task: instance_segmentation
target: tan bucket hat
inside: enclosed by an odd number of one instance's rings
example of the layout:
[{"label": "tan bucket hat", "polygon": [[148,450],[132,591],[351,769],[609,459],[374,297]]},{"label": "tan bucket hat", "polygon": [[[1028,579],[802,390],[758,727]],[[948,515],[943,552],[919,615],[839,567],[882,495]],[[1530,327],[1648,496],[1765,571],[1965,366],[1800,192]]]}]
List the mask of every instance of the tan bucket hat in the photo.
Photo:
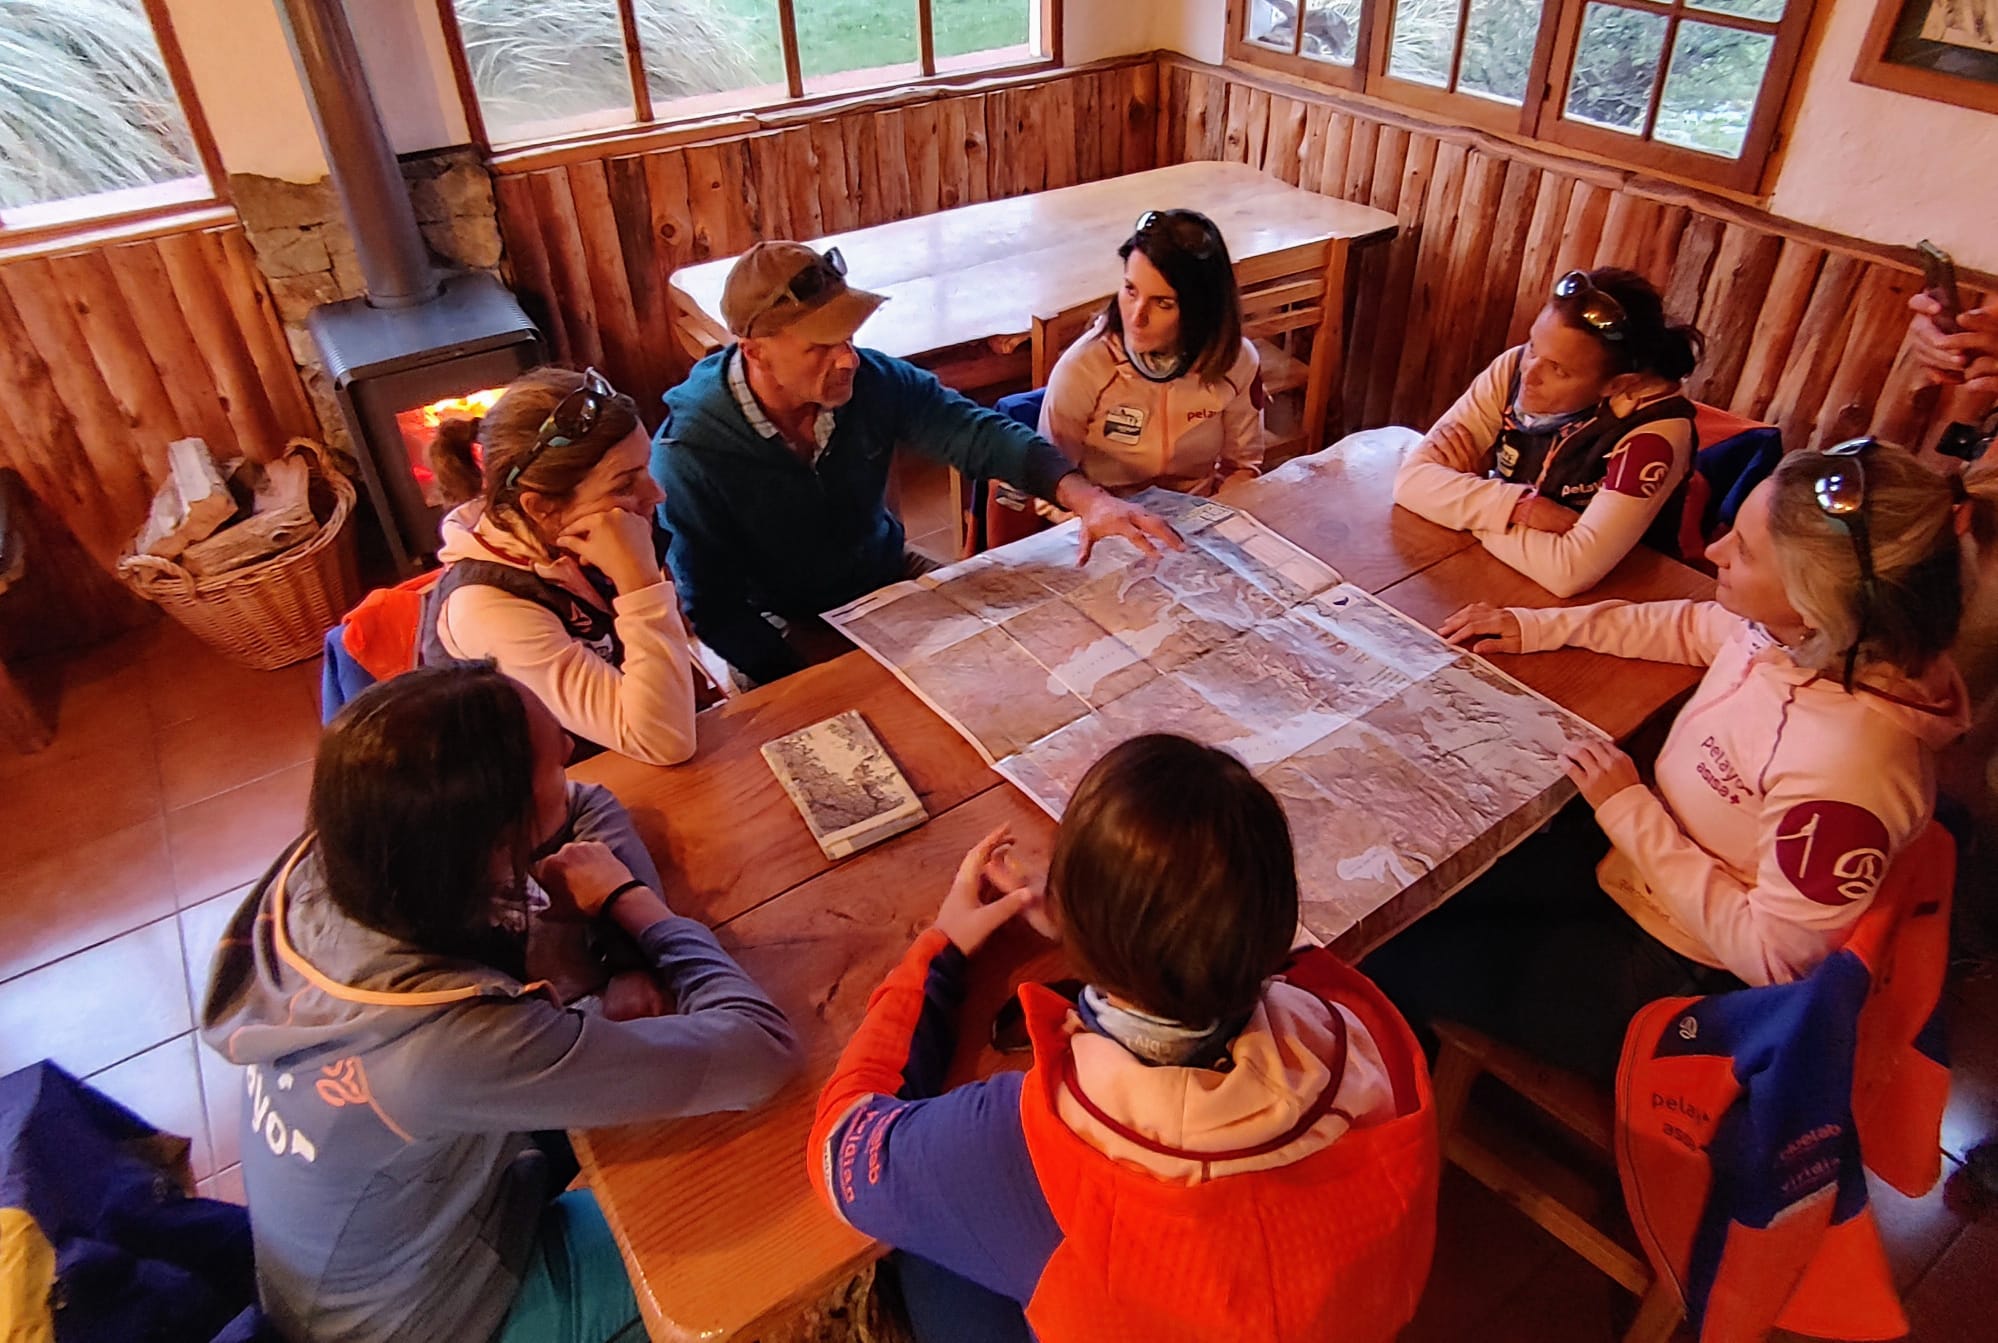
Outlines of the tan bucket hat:
[{"label": "tan bucket hat", "polygon": [[822,254],[805,245],[788,241],[758,242],[738,259],[727,276],[722,297],[722,314],[730,332],[739,338],[755,338],[793,330],[812,341],[831,344],[850,340],[859,327],[887,298],[847,285],[846,262],[836,247]]}]

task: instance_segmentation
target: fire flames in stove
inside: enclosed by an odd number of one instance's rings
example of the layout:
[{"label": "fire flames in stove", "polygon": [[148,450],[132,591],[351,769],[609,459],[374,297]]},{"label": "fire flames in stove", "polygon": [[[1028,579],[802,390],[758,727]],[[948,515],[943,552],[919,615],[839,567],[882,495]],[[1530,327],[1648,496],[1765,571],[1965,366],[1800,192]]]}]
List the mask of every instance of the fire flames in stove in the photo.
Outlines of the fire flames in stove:
[{"label": "fire flames in stove", "polygon": [[[398,413],[395,418],[403,441],[410,470],[422,491],[425,502],[434,507],[442,505],[433,473],[426,462],[428,447],[438,428],[449,419],[479,419],[492,408],[505,388],[490,388],[444,398]],[[473,447],[474,456],[482,462],[482,449],[475,443]]]}]

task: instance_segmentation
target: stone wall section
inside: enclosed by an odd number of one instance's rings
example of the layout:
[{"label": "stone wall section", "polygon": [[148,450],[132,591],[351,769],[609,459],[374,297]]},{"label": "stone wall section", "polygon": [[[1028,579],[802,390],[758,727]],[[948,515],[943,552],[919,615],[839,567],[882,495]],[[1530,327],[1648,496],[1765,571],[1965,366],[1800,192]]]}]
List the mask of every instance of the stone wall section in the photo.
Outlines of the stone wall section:
[{"label": "stone wall section", "polygon": [[[329,178],[303,184],[245,173],[230,177],[230,194],[253,248],[328,445],[352,453],[329,379],[305,325],[307,314],[321,305],[362,295],[366,290],[351,236]],[[500,276],[502,247],[490,175],[473,147],[461,147],[405,157],[400,161],[419,225],[435,265],[442,270],[476,270]]]}]

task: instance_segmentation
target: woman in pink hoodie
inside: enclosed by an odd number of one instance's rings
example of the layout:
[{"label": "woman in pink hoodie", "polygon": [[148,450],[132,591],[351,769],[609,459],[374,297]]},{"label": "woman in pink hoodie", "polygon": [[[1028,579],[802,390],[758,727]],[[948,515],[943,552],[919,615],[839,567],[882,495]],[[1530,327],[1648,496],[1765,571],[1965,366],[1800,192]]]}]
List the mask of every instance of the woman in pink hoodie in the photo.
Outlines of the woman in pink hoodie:
[{"label": "woman in pink hoodie", "polygon": [[1734,529],[1708,550],[1720,574],[1715,600],[1504,610],[1473,604],[1443,622],[1445,636],[1483,652],[1528,653],[1568,646],[1709,668],[1658,754],[1652,787],[1616,746],[1598,742],[1576,751],[1569,768],[1596,822],[1567,811],[1554,827],[1369,959],[1366,969],[1413,1020],[1459,1019],[1604,1081],[1612,1076],[1626,1022],[1654,998],[1788,982],[1804,976],[1841,945],[1870,904],[1885,871],[1934,814],[1936,753],[1968,727],[1967,694],[1949,654],[1964,607],[1969,541],[1987,547],[1998,534],[1998,468],[1987,462],[1958,478],[1936,474],[1907,454],[1863,438],[1820,452],[1793,452],[1745,502]]},{"label": "woman in pink hoodie", "polygon": [[690,758],[696,747],[693,655],[673,584],[662,570],[651,519],[663,496],[647,470],[651,444],[630,397],[618,393],[597,373],[543,367],[516,380],[482,420],[446,422],[428,452],[445,497],[461,504],[444,520],[440,557],[447,567],[426,601],[421,647],[424,664],[488,658],[547,705],[584,755],[605,748],[651,764],[672,765]]}]

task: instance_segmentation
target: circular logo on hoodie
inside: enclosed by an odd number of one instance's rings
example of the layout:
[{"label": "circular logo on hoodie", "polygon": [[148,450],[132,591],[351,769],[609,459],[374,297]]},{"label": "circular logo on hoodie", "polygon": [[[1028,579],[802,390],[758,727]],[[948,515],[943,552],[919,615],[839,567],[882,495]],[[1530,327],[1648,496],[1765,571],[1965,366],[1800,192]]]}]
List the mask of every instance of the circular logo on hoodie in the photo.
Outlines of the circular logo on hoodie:
[{"label": "circular logo on hoodie", "polygon": [[1888,835],[1884,822],[1862,806],[1835,800],[1818,800],[1794,805],[1783,815],[1776,835],[1776,855],[1780,869],[1802,895],[1816,903],[1836,907],[1868,898],[1875,892],[1888,864]]}]

